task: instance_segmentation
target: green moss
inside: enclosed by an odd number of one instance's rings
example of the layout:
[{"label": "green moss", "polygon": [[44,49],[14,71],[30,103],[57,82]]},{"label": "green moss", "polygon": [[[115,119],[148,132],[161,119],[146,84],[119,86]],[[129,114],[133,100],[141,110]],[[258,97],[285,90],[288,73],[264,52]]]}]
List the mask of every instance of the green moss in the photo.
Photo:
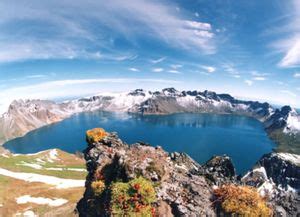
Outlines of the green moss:
[{"label": "green moss", "polygon": [[132,216],[151,216],[154,214],[155,210],[152,205],[156,200],[156,194],[152,182],[147,180],[142,177],[139,177],[127,183],[119,182],[112,184],[111,189],[111,202],[110,204],[113,215]]}]

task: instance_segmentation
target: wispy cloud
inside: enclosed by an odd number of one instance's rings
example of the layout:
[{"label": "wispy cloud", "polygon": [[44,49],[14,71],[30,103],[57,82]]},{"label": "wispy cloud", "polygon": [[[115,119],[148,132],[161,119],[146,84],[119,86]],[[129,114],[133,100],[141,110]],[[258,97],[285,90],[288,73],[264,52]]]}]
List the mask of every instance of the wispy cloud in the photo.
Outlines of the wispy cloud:
[{"label": "wispy cloud", "polygon": [[253,77],[253,80],[260,81],[265,81],[267,79],[265,77],[257,76],[258,77]]},{"label": "wispy cloud", "polygon": [[288,16],[283,16],[287,20],[280,28],[279,35],[280,39],[272,42],[271,46],[278,52],[283,56],[278,64],[281,67],[295,67],[300,66],[300,0],[293,0],[289,2],[290,6],[287,11]]},{"label": "wispy cloud", "polygon": [[27,78],[42,78],[47,77],[47,75],[41,74],[37,74],[33,75],[29,75],[25,77]]},{"label": "wispy cloud", "polygon": [[[0,62],[8,62],[32,59],[60,59],[89,58],[100,59],[112,53],[116,57],[110,59],[123,60],[128,58],[123,56],[114,44],[114,38],[121,37],[133,45],[138,43],[139,39],[147,37],[152,39],[159,40],[163,43],[171,47],[179,48],[203,53],[207,54],[214,53],[216,49],[211,24],[207,23],[190,20],[173,10],[174,4],[168,1],[168,4],[157,1],[143,0],[133,0],[126,2],[121,0],[107,1],[102,0],[96,1],[91,1],[79,0],[75,2],[70,0],[61,1],[57,0],[42,2],[31,0],[24,2],[14,0],[10,1],[0,1],[1,12],[0,17],[0,36],[1,40],[0,47]],[[128,25],[128,23],[133,23],[133,25]],[[108,30],[111,34],[106,34]],[[10,34],[14,31],[14,35]]]},{"label": "wispy cloud", "polygon": [[212,66],[201,65],[200,68],[204,69],[205,70],[209,73],[212,73],[216,71],[216,68]]},{"label": "wispy cloud", "polygon": [[162,57],[157,59],[152,59],[149,61],[153,64],[155,64],[163,62],[166,58],[167,57]]},{"label": "wispy cloud", "polygon": [[163,72],[165,70],[162,68],[155,68],[151,70],[154,72]]},{"label": "wispy cloud", "polygon": [[171,70],[168,70],[169,73],[176,74],[180,74],[182,73],[177,70],[173,70],[175,69]]},{"label": "wispy cloud", "polygon": [[129,70],[135,72],[139,72],[140,70],[136,68],[132,67],[133,68],[129,68]]},{"label": "wispy cloud", "polygon": [[300,73],[294,73],[293,77],[296,78],[300,78]]}]

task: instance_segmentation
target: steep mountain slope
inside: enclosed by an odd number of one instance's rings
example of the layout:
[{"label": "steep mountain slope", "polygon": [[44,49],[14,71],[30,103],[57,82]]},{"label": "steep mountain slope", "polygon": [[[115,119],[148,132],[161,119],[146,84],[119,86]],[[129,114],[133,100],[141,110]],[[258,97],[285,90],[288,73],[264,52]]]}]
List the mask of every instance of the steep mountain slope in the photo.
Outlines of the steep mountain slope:
[{"label": "steep mountain slope", "polygon": [[73,113],[68,109],[65,104],[57,104],[53,102],[49,101],[41,100],[28,100],[24,101],[20,100],[18,101],[14,101],[9,107],[8,111],[0,117],[0,144],[10,139],[15,138],[21,136],[30,131],[52,123],[60,121],[68,117]]},{"label": "steep mountain slope", "polygon": [[295,153],[300,153],[300,117],[298,113],[287,105],[279,109],[274,109],[270,104],[253,101],[248,101],[238,100],[227,94],[219,94],[209,91],[199,92],[201,91],[178,91],[173,88],[166,88],[161,91],[157,91],[153,92],[140,89],[130,92],[116,93],[104,93],[94,96],[71,101],[59,104],[48,101],[38,100],[14,101],[10,106],[8,111],[0,117],[0,143],[16,137],[21,136],[32,130],[64,119],[78,112],[85,112],[99,110],[117,112],[123,112],[145,114],[166,114],[182,112],[232,114],[243,115],[253,117],[263,122],[268,133],[275,141],[279,143],[279,150],[285,150]]}]

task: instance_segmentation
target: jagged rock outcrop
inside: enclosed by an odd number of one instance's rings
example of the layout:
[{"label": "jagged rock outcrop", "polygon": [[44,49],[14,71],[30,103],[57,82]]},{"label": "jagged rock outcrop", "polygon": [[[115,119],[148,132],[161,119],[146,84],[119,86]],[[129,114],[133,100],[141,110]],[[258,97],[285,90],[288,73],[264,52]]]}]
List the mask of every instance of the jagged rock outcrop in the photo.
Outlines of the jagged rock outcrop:
[{"label": "jagged rock outcrop", "polygon": [[19,100],[11,103],[7,112],[0,116],[0,144],[10,139],[22,136],[30,131],[52,123],[60,121],[70,116],[73,112],[68,109],[67,105],[63,103],[59,104],[50,101],[42,100]]},{"label": "jagged rock outcrop", "polygon": [[107,192],[100,198],[96,196],[92,188],[92,183],[98,180],[103,180],[107,187],[116,181],[127,182],[141,176],[154,183],[157,199],[155,206],[158,216],[217,216],[221,210],[217,210],[212,206],[213,192],[216,187],[225,184],[232,184],[236,185],[245,184],[257,188],[260,194],[269,198],[269,202],[273,208],[276,215],[283,214],[287,216],[296,216],[299,212],[299,169],[299,155],[295,155],[278,153],[272,153],[264,156],[241,180],[237,178],[233,164],[228,156],[217,156],[213,157],[203,165],[200,165],[187,155],[183,153],[174,152],[169,154],[160,147],[155,147],[149,146],[143,143],[137,143],[129,145],[121,141],[118,137],[116,133],[108,133],[100,140],[89,144],[84,153],[87,164],[88,174],[86,181],[86,190],[84,196],[78,204],[77,209],[81,216],[110,216],[109,202],[110,200],[109,192]]},{"label": "jagged rock outcrop", "polygon": [[96,180],[100,173],[104,177],[107,184],[117,180],[128,181],[139,176],[145,177],[157,184],[156,190],[158,199],[157,206],[157,210],[169,210],[169,215],[186,216],[207,215],[214,215],[213,209],[210,205],[211,194],[212,188],[203,176],[196,175],[195,172],[200,170],[200,166],[188,156],[184,154],[175,153],[169,154],[160,147],[153,147],[138,143],[129,146],[121,141],[116,134],[112,133],[98,143],[91,144],[85,151],[85,158],[87,162],[87,168],[89,173],[86,184],[86,191],[83,198],[78,205],[78,210],[81,216],[101,216],[110,215],[105,211],[104,207],[96,206],[97,202],[91,188],[91,183]]},{"label": "jagged rock outcrop", "polygon": [[230,183],[237,183],[237,178],[234,165],[233,164],[231,160],[228,156],[224,155],[225,156],[217,156],[213,157],[205,163],[202,167],[202,175],[203,175],[215,185],[219,186],[223,184]]},{"label": "jagged rock outcrop", "polygon": [[271,153],[263,156],[257,163],[252,170],[247,173],[242,179],[242,183],[256,187],[261,194],[262,195],[268,197],[275,206],[277,213],[282,213],[283,216],[298,216],[300,213],[300,156],[287,153]]}]

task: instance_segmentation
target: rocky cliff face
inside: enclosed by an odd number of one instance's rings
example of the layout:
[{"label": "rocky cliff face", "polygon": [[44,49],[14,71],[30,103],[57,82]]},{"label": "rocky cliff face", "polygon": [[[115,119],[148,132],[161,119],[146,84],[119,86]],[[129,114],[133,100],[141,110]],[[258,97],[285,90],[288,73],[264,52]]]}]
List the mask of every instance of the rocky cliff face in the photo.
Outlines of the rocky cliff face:
[{"label": "rocky cliff face", "polygon": [[300,156],[292,154],[286,153],[271,153],[263,156],[257,163],[252,170],[247,173],[242,179],[242,182],[249,185],[257,187],[262,196],[266,196],[275,204],[275,208],[278,213],[282,213],[283,216],[298,216],[300,213]]},{"label": "rocky cliff face", "polygon": [[269,198],[269,203],[274,210],[274,214],[283,214],[295,216],[299,213],[299,202],[300,198],[299,193],[299,155],[281,154],[272,153],[263,157],[254,168],[241,179],[236,176],[234,167],[229,157],[225,156],[220,156],[214,157],[203,165],[200,165],[184,153],[167,153],[160,147],[154,147],[139,143],[129,145],[121,141],[115,133],[108,133],[103,136],[103,138],[98,141],[89,142],[88,148],[84,151],[85,158],[87,163],[88,175],[86,181],[86,190],[84,196],[78,204],[77,209],[81,216],[111,216],[113,211],[110,207],[111,195],[113,188],[109,187],[101,191],[101,197],[95,193],[94,183],[100,182],[107,186],[111,186],[116,182],[122,182],[127,183],[139,177],[143,177],[148,180],[154,183],[157,200],[154,205],[156,214],[160,216],[216,216],[221,214],[219,210],[214,207],[213,192],[216,187],[226,184],[232,184],[236,185],[245,184],[255,187],[260,194]]},{"label": "rocky cliff face", "polygon": [[9,107],[8,111],[1,116],[0,117],[0,144],[10,139],[18,137],[23,135],[30,131],[52,123],[60,121],[68,117],[73,113],[69,110],[65,104],[57,104],[53,102],[44,100],[27,100],[25,101],[21,100],[18,101],[14,101]]}]

